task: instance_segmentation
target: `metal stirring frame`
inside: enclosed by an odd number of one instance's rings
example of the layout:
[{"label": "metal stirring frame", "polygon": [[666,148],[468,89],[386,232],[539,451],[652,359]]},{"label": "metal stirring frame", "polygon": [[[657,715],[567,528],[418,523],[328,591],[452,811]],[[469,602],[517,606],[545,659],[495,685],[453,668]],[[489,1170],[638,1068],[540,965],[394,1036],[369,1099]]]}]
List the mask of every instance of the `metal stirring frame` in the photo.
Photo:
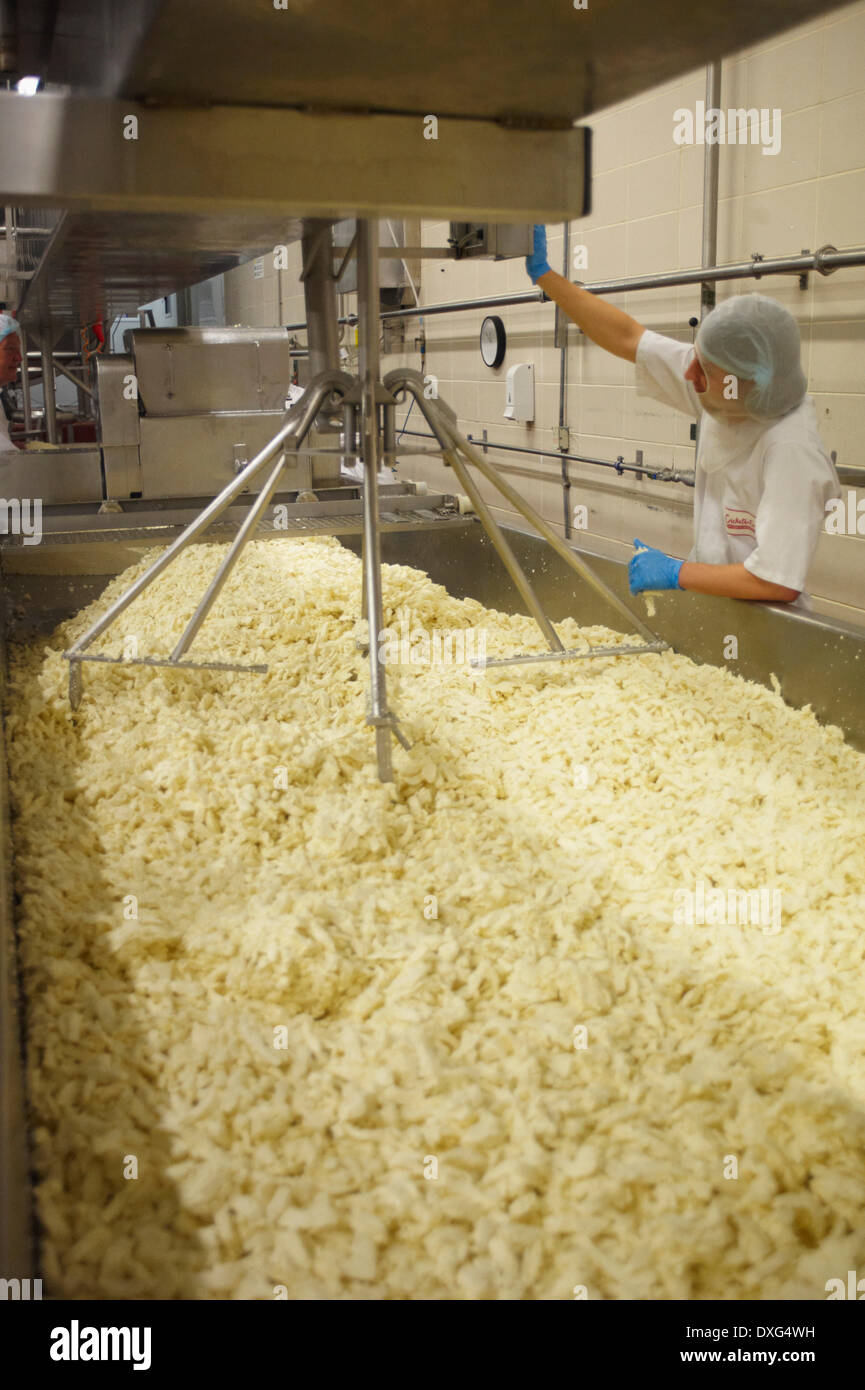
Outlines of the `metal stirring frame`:
[{"label": "metal stirring frame", "polygon": [[[378,777],[383,782],[393,782],[392,735],[407,749],[411,746],[387,700],[385,664],[380,658],[383,609],[378,492],[378,477],[382,456],[396,454],[395,414],[398,397],[413,396],[439,444],[443,461],[455,474],[548,646],[550,651],[469,663],[486,667],[657,653],[669,647],[616,595],[459,431],[455,412],[441,398],[427,398],[423,376],[413,369],[398,368],[379,379],[379,286],[376,223],[366,218],[357,221],[359,376],[332,369],[316,373],[274,437],[148,568],[62,656],[69,661],[69,697],[72,710],[79,708],[83,692],[82,663],[88,661],[125,665],[264,672],[268,667],[227,662],[182,660],[276,491],[289,454],[298,450],[321,412],[343,411],[345,455],[361,457],[363,468],[363,614],[367,621],[370,695],[367,723],[375,729]],[[277,460],[169,658],[129,658],[87,653],[87,649],[164,570],[184,547],[197,539],[273,459]],[[642,636],[643,645],[566,650],[539,602],[531,584],[466,466],[473,465],[540,536]]]}]

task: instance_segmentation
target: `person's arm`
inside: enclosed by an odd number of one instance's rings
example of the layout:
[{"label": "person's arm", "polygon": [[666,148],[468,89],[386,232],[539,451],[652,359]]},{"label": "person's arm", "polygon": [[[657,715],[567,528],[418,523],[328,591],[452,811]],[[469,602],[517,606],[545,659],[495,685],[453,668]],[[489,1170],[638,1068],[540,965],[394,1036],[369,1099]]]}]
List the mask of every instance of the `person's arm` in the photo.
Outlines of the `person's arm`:
[{"label": "person's arm", "polygon": [[685,561],[679,571],[678,588],[709,595],[726,596],[738,599],[777,602],[791,602],[799,597],[799,591],[764,580],[755,575],[742,564],[719,565]]},{"label": "person's arm", "polygon": [[594,343],[613,354],[635,363],[637,346],[645,330],[644,326],[619,309],[594,295],[552,270],[547,259],[546,231],[543,224],[535,224],[533,230],[533,253],[526,258],[526,271],[531,278]]},{"label": "person's arm", "polygon": [[791,602],[798,598],[800,591],[765,580],[755,575],[743,564],[712,564],[677,560],[635,538],[635,552],[629,563],[629,585],[631,593],[677,589],[684,589],[709,595],[724,596],[750,601]]},{"label": "person's arm", "polygon": [[622,310],[577,285],[551,269],[534,281],[594,343],[615,355],[634,363],[639,341],[646,328]]}]

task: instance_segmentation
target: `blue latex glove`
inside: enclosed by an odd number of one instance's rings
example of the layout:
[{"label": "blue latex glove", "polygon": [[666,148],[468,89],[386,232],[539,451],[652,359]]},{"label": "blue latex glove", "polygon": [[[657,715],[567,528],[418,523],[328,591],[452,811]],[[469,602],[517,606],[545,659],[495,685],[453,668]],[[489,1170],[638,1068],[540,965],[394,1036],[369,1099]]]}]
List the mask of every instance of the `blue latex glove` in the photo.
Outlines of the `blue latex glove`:
[{"label": "blue latex glove", "polygon": [[[640,593],[646,590],[661,590],[678,588],[679,573],[684,562],[673,558],[656,549],[647,547],[634,555],[629,564],[629,587],[632,594]],[[638,539],[634,539],[634,547],[641,547],[645,544]]]},{"label": "blue latex glove", "polygon": [[526,270],[532,281],[536,280],[542,275],[551,270],[547,260],[547,250],[545,226],[540,224],[534,224],[534,249],[531,256],[526,257],[525,262]]}]

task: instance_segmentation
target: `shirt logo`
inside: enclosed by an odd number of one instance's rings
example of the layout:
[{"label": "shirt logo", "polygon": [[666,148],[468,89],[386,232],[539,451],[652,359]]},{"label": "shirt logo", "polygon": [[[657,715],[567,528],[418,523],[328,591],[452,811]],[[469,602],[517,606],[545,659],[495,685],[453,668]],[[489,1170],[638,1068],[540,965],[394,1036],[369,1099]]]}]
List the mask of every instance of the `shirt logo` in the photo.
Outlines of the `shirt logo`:
[{"label": "shirt logo", "polygon": [[756,536],[755,525],[755,515],[747,510],[725,507],[725,525],[728,534]]}]

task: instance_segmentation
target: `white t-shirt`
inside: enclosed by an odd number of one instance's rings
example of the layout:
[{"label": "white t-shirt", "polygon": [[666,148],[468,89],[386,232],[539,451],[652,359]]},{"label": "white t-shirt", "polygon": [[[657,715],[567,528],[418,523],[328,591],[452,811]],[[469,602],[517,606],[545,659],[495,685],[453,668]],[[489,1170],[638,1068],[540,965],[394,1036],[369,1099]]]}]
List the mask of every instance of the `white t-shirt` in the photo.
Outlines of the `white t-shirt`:
[{"label": "white t-shirt", "polygon": [[[635,364],[637,393],[660,401],[700,421],[695,487],[694,542],[688,560],[711,564],[743,563],[752,574],[766,581],[801,591],[793,607],[810,608],[810,601],[804,589],[810,564],[826,517],[826,502],[841,495],[839,479],[820,437],[813,400],[807,395],[799,406],[777,420],[727,422],[703,410],[697,390],[683,375],[693,357],[693,347],[646,329],[638,345]],[[724,466],[710,473],[700,466],[703,459],[724,457]]]}]

